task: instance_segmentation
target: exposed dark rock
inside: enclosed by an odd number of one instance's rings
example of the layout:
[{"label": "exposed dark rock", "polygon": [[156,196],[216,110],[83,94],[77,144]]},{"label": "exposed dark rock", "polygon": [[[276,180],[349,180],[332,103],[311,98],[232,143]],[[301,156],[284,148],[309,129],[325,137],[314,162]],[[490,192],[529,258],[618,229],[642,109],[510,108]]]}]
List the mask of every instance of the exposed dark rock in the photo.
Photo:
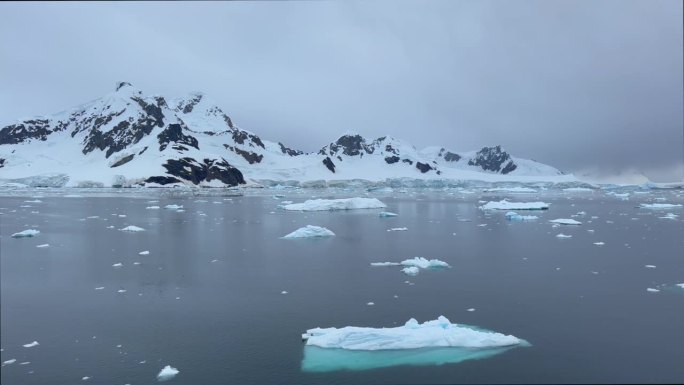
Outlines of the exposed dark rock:
[{"label": "exposed dark rock", "polygon": [[242,173],[236,168],[232,166],[224,159],[204,159],[203,163],[199,162],[192,158],[186,157],[178,159],[169,159],[163,166],[169,174],[190,182],[196,185],[203,181],[209,182],[215,179],[219,180],[227,185],[233,186],[245,183]]},{"label": "exposed dark rock", "polygon": [[281,152],[290,156],[296,156],[301,155],[304,153],[302,151],[296,150],[291,149],[285,146],[281,143],[279,141],[278,145],[279,144],[281,151]]},{"label": "exposed dark rock", "polygon": [[232,151],[240,155],[246,160],[250,163],[248,164],[260,163],[264,156],[253,152],[242,150],[236,147],[225,144],[223,146],[227,149]]},{"label": "exposed dark rock", "polygon": [[409,159],[403,159],[402,162],[407,163],[411,165],[413,165],[413,161]]},{"label": "exposed dark rock", "polygon": [[421,163],[422,162],[417,162],[415,167],[421,171],[421,173],[425,173],[433,169],[429,164]]},{"label": "exposed dark rock", "polygon": [[148,148],[147,146],[137,154],[139,155],[143,154]]},{"label": "exposed dark rock", "polygon": [[392,156],[390,157],[385,157],[384,160],[385,160],[387,164],[391,164],[396,163],[401,159],[397,156]]},{"label": "exposed dark rock", "polygon": [[336,155],[340,152],[345,155],[350,156],[354,156],[362,154],[364,152],[370,154],[374,152],[374,147],[367,145],[364,138],[359,135],[343,135],[334,143],[330,144],[319,151],[319,154],[324,155]]},{"label": "exposed dark rock", "polygon": [[182,182],[178,179],[174,177],[164,176],[152,176],[154,177],[150,177],[145,180],[146,183],[156,183],[162,185],[163,185]]},{"label": "exposed dark rock", "polygon": [[448,162],[455,162],[460,160],[461,158],[461,156],[455,153],[453,153],[448,151],[447,150],[443,156],[443,159]]},{"label": "exposed dark rock", "polygon": [[239,144],[244,144],[245,140],[249,138],[251,142],[248,144],[253,147],[253,143],[263,148],[265,148],[264,144],[258,136],[251,134],[241,130],[234,130],[232,136],[234,141]]},{"label": "exposed dark rock", "polygon": [[188,148],[181,145],[173,145],[171,148],[178,151],[188,151]]},{"label": "exposed dark rock", "polygon": [[47,140],[48,135],[53,132],[50,128],[50,121],[43,119],[32,119],[16,124],[7,126],[0,129],[0,145],[7,144],[15,144],[23,142],[30,139],[36,139],[44,141]]},{"label": "exposed dark rock", "polygon": [[322,162],[331,172],[335,173],[335,166],[331,159],[328,157],[326,157]]},{"label": "exposed dark rock", "polygon": [[157,135],[158,141],[160,145],[159,150],[162,151],[167,147],[170,142],[178,143],[187,145],[195,148],[199,150],[198,142],[197,139],[191,136],[183,134],[183,130],[180,124],[169,124],[168,127],[161,132]]},{"label": "exposed dark rock", "polygon": [[117,82],[116,91],[120,90],[122,88],[127,86],[130,87],[132,86],[131,83],[127,82],[120,81],[122,82]]},{"label": "exposed dark rock", "polygon": [[385,147],[385,151],[388,152],[392,153],[396,155],[400,155],[399,154],[398,150],[395,149],[389,144],[388,143]]},{"label": "exposed dark rock", "polygon": [[476,153],[475,158],[469,160],[468,164],[472,166],[478,166],[487,171],[500,172],[506,174],[516,169],[517,167],[510,157],[508,153],[502,150],[500,146],[492,147],[485,147]]},{"label": "exposed dark rock", "polygon": [[338,154],[337,159],[340,161],[342,161],[341,155],[340,157]]},{"label": "exposed dark rock", "polygon": [[0,168],[4,167],[4,165],[6,160],[4,158],[0,158]]},{"label": "exposed dark rock", "polygon": [[131,154],[125,157],[124,157],[113,164],[109,167],[114,168],[120,166],[129,162],[134,158],[135,154]]}]

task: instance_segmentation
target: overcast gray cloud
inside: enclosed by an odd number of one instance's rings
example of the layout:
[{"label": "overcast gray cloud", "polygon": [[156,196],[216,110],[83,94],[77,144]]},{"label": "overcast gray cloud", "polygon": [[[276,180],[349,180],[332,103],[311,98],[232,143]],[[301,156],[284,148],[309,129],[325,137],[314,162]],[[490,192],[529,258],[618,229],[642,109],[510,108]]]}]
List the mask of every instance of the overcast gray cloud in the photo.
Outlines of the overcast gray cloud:
[{"label": "overcast gray cloud", "polygon": [[515,155],[535,159],[569,171],[595,167],[610,173],[628,169],[642,170],[655,180],[682,179],[684,164],[682,0],[552,1],[510,1],[218,2],[0,3],[0,122],[33,115],[53,113],[112,92],[116,80],[127,80],[144,91],[173,97],[200,90],[216,101],[238,125],[265,138],[309,151],[319,148],[344,131],[355,131],[369,137],[390,134],[419,146],[440,145],[457,150],[469,150],[498,143]]}]

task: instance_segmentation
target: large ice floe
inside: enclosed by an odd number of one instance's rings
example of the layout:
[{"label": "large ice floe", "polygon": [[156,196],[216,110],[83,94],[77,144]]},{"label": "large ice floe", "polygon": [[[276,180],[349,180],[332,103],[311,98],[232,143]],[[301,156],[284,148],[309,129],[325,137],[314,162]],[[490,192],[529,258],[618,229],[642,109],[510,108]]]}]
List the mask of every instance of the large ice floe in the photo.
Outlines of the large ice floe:
[{"label": "large ice floe", "polygon": [[406,266],[413,266],[424,269],[433,268],[445,268],[451,266],[447,263],[437,259],[433,259],[429,260],[423,257],[413,257],[415,258],[405,260],[401,262],[401,265]]},{"label": "large ice floe", "polygon": [[678,208],[682,207],[682,204],[659,203],[653,203],[649,204],[643,203],[639,205],[640,208],[655,209],[667,209]]},{"label": "large ice floe", "polygon": [[510,211],[505,214],[506,219],[507,219],[511,221],[530,221],[538,219],[538,217],[533,215],[525,216],[519,214],[513,211]]},{"label": "large ice floe", "polygon": [[384,208],[387,206],[382,202],[375,198],[368,198],[354,197],[356,198],[334,199],[320,199],[308,200],[302,203],[295,203],[282,206],[283,209],[291,211],[318,211],[339,210],[362,209]]},{"label": "large ice floe", "polygon": [[138,226],[130,225],[121,229],[120,230],[120,231],[131,232],[141,232],[146,230]]},{"label": "large ice floe", "polygon": [[467,325],[452,324],[446,317],[441,316],[434,320],[421,323],[412,318],[402,326],[387,328],[356,327],[351,326],[340,328],[316,328],[307,330],[302,336],[306,343],[302,365],[303,371],[361,370],[400,365],[439,365],[447,363],[457,363],[465,360],[489,357],[516,346],[529,346],[528,342],[511,335],[507,335]]},{"label": "large ice floe", "polygon": [[549,208],[549,204],[542,202],[510,202],[504,199],[504,200],[496,202],[497,201],[491,201],[479,207],[482,209],[485,210],[546,210]]},{"label": "large ice floe", "polygon": [[23,231],[12,234],[11,237],[16,238],[34,237],[40,233],[40,231],[33,229],[28,229]]},{"label": "large ice floe", "polygon": [[308,225],[298,229],[282,237],[284,239],[310,238],[316,238],[334,236],[334,232],[326,228],[312,225]]}]

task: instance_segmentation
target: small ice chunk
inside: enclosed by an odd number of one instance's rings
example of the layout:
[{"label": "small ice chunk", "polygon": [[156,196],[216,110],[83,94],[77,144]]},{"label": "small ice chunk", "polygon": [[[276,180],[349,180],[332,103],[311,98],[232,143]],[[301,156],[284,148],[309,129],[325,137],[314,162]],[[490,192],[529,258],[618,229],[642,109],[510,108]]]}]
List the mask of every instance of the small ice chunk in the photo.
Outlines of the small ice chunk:
[{"label": "small ice chunk", "polygon": [[383,208],[387,206],[382,202],[375,198],[368,198],[354,197],[356,198],[336,199],[318,199],[308,200],[302,203],[291,204],[283,206],[283,209],[291,211],[317,211],[340,210],[360,209]]},{"label": "small ice chunk", "polygon": [[441,268],[450,267],[448,263],[437,259],[433,259],[429,260],[423,257],[413,257],[415,258],[405,260],[401,262],[401,265],[406,266],[413,266],[424,269],[431,268]]},{"label": "small ice chunk", "polygon": [[567,225],[581,225],[582,223],[573,219],[560,218],[558,219],[550,220],[549,222],[556,224]]},{"label": "small ice chunk", "polygon": [[677,215],[673,213],[668,213],[663,216],[659,217],[661,219],[667,219],[674,220],[678,218],[678,215]]},{"label": "small ice chunk", "polygon": [[128,217],[124,214],[119,214],[118,217],[123,218]]},{"label": "small ice chunk", "polygon": [[643,203],[639,205],[640,208],[655,209],[669,209],[682,207],[682,204],[659,203],[654,203],[650,204]]},{"label": "small ice chunk", "polygon": [[384,211],[379,213],[379,217],[393,217],[398,216],[398,214],[391,212],[386,212]]},{"label": "small ice chunk", "polygon": [[401,271],[408,275],[413,276],[417,275],[419,272],[419,268],[415,266],[410,266],[402,269]]},{"label": "small ice chunk", "polygon": [[683,289],[684,289],[684,283],[682,283],[674,285],[677,286]]},{"label": "small ice chunk", "polygon": [[160,381],[164,381],[169,380],[176,376],[179,372],[180,371],[175,368],[170,366],[171,365],[166,365],[159,373],[156,378]]},{"label": "small ice chunk", "polygon": [[49,247],[49,244],[41,244],[36,246],[38,248],[45,248]]},{"label": "small ice chunk", "polygon": [[86,381],[90,379],[90,377],[89,376],[85,376],[81,378],[83,379],[81,380]]},{"label": "small ice chunk", "polygon": [[374,304],[374,302],[369,302],[368,301],[367,306],[373,306]]},{"label": "small ice chunk", "polygon": [[121,267],[123,266],[122,263],[116,263],[111,266],[113,267]]},{"label": "small ice chunk", "polygon": [[101,290],[105,289],[105,287],[96,287],[95,290]]},{"label": "small ice chunk", "polygon": [[491,201],[481,206],[480,205],[480,209],[487,210],[546,210],[549,208],[549,204],[542,202],[509,202],[505,199],[498,202],[494,201]]},{"label": "small ice chunk", "polygon": [[142,263],[138,262],[133,262],[133,265],[139,265]]},{"label": "small ice chunk", "polygon": [[7,365],[12,364],[16,362],[16,359],[12,359],[4,361],[2,365]]},{"label": "small ice chunk", "polygon": [[40,234],[40,231],[33,229],[28,229],[23,231],[12,234],[11,237],[15,238],[19,238],[32,237],[37,235]]},{"label": "small ice chunk", "polygon": [[660,292],[660,290],[659,289],[651,288],[647,288],[647,292]]},{"label": "small ice chunk", "polygon": [[657,267],[654,265],[645,265],[645,268],[648,268],[653,269]]},{"label": "small ice chunk", "polygon": [[571,238],[572,236],[573,235],[568,235],[561,233],[560,233],[555,236],[558,238]]},{"label": "small ice chunk", "polygon": [[161,209],[160,208],[160,206],[147,206],[146,209],[151,210]]},{"label": "small ice chunk", "polygon": [[393,231],[405,231],[409,230],[405,227],[400,227],[396,228],[391,228],[387,230],[388,232]]},{"label": "small ice chunk", "polygon": [[473,312],[477,309],[474,308],[470,308],[466,310],[469,312]]},{"label": "small ice chunk", "polygon": [[327,228],[316,226],[308,225],[298,229],[293,232],[282,237],[284,239],[307,238],[313,238],[334,236],[335,234]]},{"label": "small ice chunk", "polygon": [[122,289],[121,289],[116,292],[120,293],[124,293],[128,290]]},{"label": "small ice chunk", "polygon": [[373,262],[369,264],[372,266],[380,267],[389,266],[397,266],[401,265],[400,263],[392,262]]},{"label": "small ice chunk", "polygon": [[511,221],[526,221],[535,220],[539,218],[536,216],[524,216],[517,213],[513,211],[510,211],[505,214],[506,219],[510,220]]},{"label": "small ice chunk", "polygon": [[169,204],[171,205],[167,205],[163,207],[166,209],[175,210],[182,209],[183,207],[183,205]]},{"label": "small ice chunk", "polygon": [[143,228],[131,225],[127,226],[127,227],[120,229],[120,231],[133,232],[141,232],[146,230]]},{"label": "small ice chunk", "polygon": [[284,294],[288,294],[288,291],[281,291],[281,294],[286,295]]},{"label": "small ice chunk", "polygon": [[149,255],[150,253],[150,252],[146,250],[147,251],[142,251],[137,254],[141,255]]},{"label": "small ice chunk", "polygon": [[595,242],[592,244],[599,246],[605,245],[605,243],[603,242]]},{"label": "small ice chunk", "polygon": [[22,345],[23,347],[28,348],[34,347],[40,344],[36,341],[32,341],[34,342],[31,342],[27,344]]}]

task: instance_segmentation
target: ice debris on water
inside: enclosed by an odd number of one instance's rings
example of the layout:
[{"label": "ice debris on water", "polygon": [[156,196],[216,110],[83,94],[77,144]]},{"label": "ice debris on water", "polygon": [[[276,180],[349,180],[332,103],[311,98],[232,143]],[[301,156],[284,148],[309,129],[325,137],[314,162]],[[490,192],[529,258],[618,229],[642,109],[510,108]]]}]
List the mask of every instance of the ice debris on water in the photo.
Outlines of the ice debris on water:
[{"label": "ice debris on water", "polygon": [[161,369],[161,370],[157,376],[158,381],[164,381],[169,380],[176,376],[179,372],[180,371],[175,368],[170,366],[171,365],[166,365],[165,367]]},{"label": "ice debris on water", "polygon": [[397,266],[401,265],[400,263],[392,262],[373,262],[369,264],[372,266],[377,266],[375,267],[382,266]]},{"label": "ice debris on water", "polygon": [[130,225],[126,227],[119,230],[121,231],[130,232],[141,232],[146,230],[142,228],[137,226]]},{"label": "ice debris on water", "polygon": [[561,233],[560,233],[555,236],[558,238],[571,238],[572,236],[573,235],[568,235]]},{"label": "ice debris on water", "polygon": [[549,204],[542,202],[510,202],[504,199],[500,201],[491,201],[481,206],[480,205],[480,209],[487,210],[546,210],[549,208]]},{"label": "ice debris on water", "polygon": [[23,347],[28,348],[34,347],[40,344],[36,341],[32,341],[34,342],[31,342],[27,344],[22,345]]},{"label": "ice debris on water", "polygon": [[445,268],[451,266],[447,263],[437,259],[433,259],[429,260],[423,257],[413,257],[415,258],[405,260],[401,262],[401,265],[406,266],[413,266],[424,269],[433,268]]},{"label": "ice debris on water", "polygon": [[15,233],[10,236],[13,238],[19,238],[32,237],[37,235],[40,234],[40,231],[33,229],[28,229],[23,231]]},{"label": "ice debris on water", "polygon": [[335,234],[330,230],[326,228],[312,225],[308,225],[298,229],[282,237],[284,239],[307,238],[313,238],[334,236]]},{"label": "ice debris on water", "polygon": [[647,204],[643,203],[639,205],[640,208],[655,209],[669,209],[682,207],[682,204],[677,204],[661,203],[657,203]]},{"label": "ice debris on water", "polygon": [[171,205],[167,205],[163,208],[167,209],[174,210],[182,209],[183,207],[183,205],[169,204]]},{"label": "ice debris on water", "polygon": [[375,198],[368,198],[354,197],[356,198],[334,199],[318,199],[308,200],[302,203],[289,204],[282,206],[283,209],[291,211],[316,211],[339,210],[361,209],[384,208],[387,206],[382,202]]},{"label": "ice debris on water", "polygon": [[49,247],[49,244],[41,244],[36,246],[38,248],[45,248]]},{"label": "ice debris on water", "polygon": [[142,251],[137,254],[141,255],[149,255],[150,253],[150,252],[146,250],[147,251]]},{"label": "ice debris on water", "polygon": [[505,214],[506,219],[510,220],[511,221],[529,221],[539,219],[537,218],[539,217],[530,215],[531,216],[525,216],[521,215],[516,212],[512,211],[510,211]]},{"label": "ice debris on water", "polygon": [[408,275],[413,276],[417,275],[419,272],[419,268],[415,266],[409,266],[411,267],[406,267],[401,270],[403,272]]},{"label": "ice debris on water", "polygon": [[657,267],[654,265],[645,265],[645,268],[648,268],[653,269]]},{"label": "ice debris on water", "polygon": [[603,242],[595,242],[592,244],[599,246],[605,245],[605,243]]},{"label": "ice debris on water", "polygon": [[156,209],[160,209],[160,206],[149,206],[147,207],[146,208],[146,209],[151,210]]},{"label": "ice debris on water", "polygon": [[393,228],[387,229],[388,232],[393,231],[406,231],[409,229],[405,227],[399,227],[397,228]]},{"label": "ice debris on water", "polygon": [[647,292],[660,292],[660,290],[659,289],[651,288],[647,288]]},{"label": "ice debris on water", "polygon": [[398,216],[398,214],[391,212],[386,212],[384,211],[379,213],[379,217],[393,217]]},{"label": "ice debris on water", "polygon": [[16,359],[10,359],[5,361],[1,364],[4,365],[2,366],[12,364],[16,362]]},{"label": "ice debris on water", "polygon": [[113,267],[121,267],[123,266],[122,263],[116,263],[111,266]]},{"label": "ice debris on water", "polygon": [[559,218],[560,219],[549,220],[550,223],[565,225],[581,225],[582,223],[573,219]]}]

